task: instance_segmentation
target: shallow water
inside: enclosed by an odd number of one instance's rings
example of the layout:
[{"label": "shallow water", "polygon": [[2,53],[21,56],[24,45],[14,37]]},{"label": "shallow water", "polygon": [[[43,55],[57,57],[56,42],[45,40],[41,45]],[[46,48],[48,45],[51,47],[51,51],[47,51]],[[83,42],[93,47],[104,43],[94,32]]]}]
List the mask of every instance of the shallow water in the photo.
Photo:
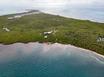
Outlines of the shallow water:
[{"label": "shallow water", "polygon": [[54,44],[49,44],[43,43],[45,44],[35,43],[27,43],[29,44],[15,43],[17,44],[7,45],[0,45],[0,77],[104,77],[104,57],[100,56],[95,53],[94,53],[91,51],[79,48],[69,45],[64,45],[56,43]]}]

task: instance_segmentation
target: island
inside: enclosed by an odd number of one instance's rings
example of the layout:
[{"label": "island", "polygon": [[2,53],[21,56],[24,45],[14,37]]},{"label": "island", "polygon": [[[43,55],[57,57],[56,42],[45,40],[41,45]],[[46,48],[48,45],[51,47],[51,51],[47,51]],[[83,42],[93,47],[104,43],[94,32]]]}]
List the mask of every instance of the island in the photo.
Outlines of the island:
[{"label": "island", "polygon": [[93,22],[89,20],[84,20],[76,19],[65,17],[58,15],[54,15],[45,13],[38,10],[33,10],[29,11],[21,13],[12,14],[0,16],[0,43],[3,44],[10,44],[20,42],[24,43],[33,42],[37,42],[37,41],[42,43],[44,42],[59,43],[66,44],[70,44],[79,47],[91,50],[103,55],[104,55],[104,23]]}]

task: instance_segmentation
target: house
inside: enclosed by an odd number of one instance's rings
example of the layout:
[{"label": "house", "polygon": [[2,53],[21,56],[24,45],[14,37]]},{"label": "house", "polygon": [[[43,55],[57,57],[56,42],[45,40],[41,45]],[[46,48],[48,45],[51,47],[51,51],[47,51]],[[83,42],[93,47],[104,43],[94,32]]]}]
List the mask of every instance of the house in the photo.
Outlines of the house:
[{"label": "house", "polygon": [[52,31],[47,31],[49,32],[44,32],[43,34],[45,39],[49,37],[47,36],[50,35],[54,32]]},{"label": "house", "polygon": [[48,38],[49,35],[53,34],[53,35],[58,31],[54,30],[50,30],[52,31],[44,32],[43,33],[45,39]]},{"label": "house", "polygon": [[97,42],[104,42],[104,36],[100,36],[97,38]]},{"label": "house", "polygon": [[48,31],[50,32],[44,32],[44,35],[49,35],[53,33],[53,31]]},{"label": "house", "polygon": [[52,31],[45,32],[42,34],[47,35],[54,34],[58,31],[56,30],[50,30]]},{"label": "house", "polygon": [[10,32],[11,31],[7,28],[5,27],[2,29],[6,31],[6,32]]}]

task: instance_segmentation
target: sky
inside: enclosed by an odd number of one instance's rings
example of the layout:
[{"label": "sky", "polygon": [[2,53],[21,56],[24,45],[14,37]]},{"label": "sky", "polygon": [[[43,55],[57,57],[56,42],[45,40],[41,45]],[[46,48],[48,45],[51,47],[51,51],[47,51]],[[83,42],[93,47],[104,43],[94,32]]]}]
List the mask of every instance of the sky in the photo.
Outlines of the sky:
[{"label": "sky", "polygon": [[24,8],[33,8],[31,7],[36,8],[64,8],[68,6],[72,7],[73,5],[73,7],[82,6],[92,6],[103,7],[104,5],[104,0],[0,0],[0,9],[3,10],[1,9],[12,8],[17,8],[15,7],[20,8],[20,7],[22,8],[26,7]]},{"label": "sky", "polygon": [[[40,10],[48,13],[52,13],[59,14],[69,16],[67,15],[74,17],[81,17],[82,14],[86,19],[85,15],[86,17],[87,15],[87,19],[89,15],[89,17],[94,17],[91,19],[96,19],[94,18],[102,20],[104,17],[104,0],[0,0],[0,15],[4,14],[13,13],[23,10],[32,9]],[[96,17],[97,16],[99,17]]]}]

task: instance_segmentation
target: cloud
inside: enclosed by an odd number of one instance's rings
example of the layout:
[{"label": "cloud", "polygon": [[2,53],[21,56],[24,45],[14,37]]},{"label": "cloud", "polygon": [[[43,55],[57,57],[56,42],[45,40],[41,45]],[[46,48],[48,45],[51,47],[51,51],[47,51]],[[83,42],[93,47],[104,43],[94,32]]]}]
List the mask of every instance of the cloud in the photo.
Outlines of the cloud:
[{"label": "cloud", "polygon": [[61,7],[67,5],[73,5],[77,6],[82,5],[82,6],[87,5],[98,5],[98,3],[103,5],[104,3],[104,1],[102,0],[0,0],[0,6],[16,6],[20,7],[18,6],[32,7],[45,7],[49,8],[54,7]]},{"label": "cloud", "polygon": [[64,8],[65,10],[65,8],[76,7],[86,7],[84,6],[89,7],[91,6],[96,7],[103,7],[104,5],[104,1],[102,0],[0,0],[0,9],[7,9],[5,10],[10,9],[26,9],[30,8],[43,9],[54,9],[54,10],[58,8],[60,10]]},{"label": "cloud", "polygon": [[[70,16],[77,18],[82,18],[80,17],[84,18],[82,17],[86,18],[86,17],[88,18],[93,17],[90,19],[98,19],[103,20],[104,16],[103,18],[104,6],[104,0],[0,0],[0,15],[8,14],[11,13],[9,14],[13,13],[22,12],[27,9],[37,9],[42,11],[45,12],[52,14],[59,14],[64,16],[68,16],[72,17]],[[103,16],[99,16],[99,14],[101,15]],[[97,17],[97,18],[94,17],[98,16]]]}]

